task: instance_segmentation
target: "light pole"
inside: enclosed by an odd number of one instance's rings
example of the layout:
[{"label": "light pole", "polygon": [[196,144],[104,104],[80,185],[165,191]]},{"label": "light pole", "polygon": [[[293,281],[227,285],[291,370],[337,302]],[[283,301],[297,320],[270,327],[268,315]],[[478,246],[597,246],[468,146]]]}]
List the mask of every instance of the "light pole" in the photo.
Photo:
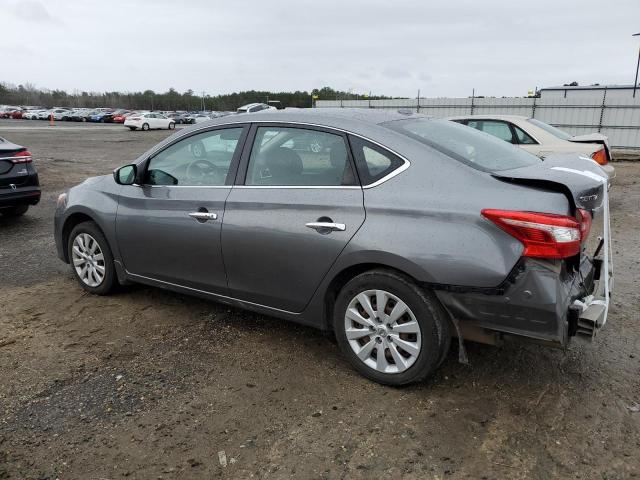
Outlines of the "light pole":
[{"label": "light pole", "polygon": [[[638,57],[636,71],[634,83],[633,94],[633,98],[635,98],[638,79],[638,71],[640,67],[640,46],[638,52]],[[632,35],[633,36],[640,36],[640,32]]]}]

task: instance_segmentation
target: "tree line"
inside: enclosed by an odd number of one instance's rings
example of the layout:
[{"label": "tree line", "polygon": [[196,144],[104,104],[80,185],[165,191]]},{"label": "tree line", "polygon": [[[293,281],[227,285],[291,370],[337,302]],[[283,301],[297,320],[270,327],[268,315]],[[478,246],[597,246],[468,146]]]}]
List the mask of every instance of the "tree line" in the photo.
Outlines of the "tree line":
[{"label": "tree line", "polygon": [[386,99],[391,97],[378,95],[356,94],[325,87],[309,91],[281,92],[259,91],[254,90],[215,95],[198,95],[192,89],[181,93],[172,88],[162,93],[147,90],[140,92],[126,92],[110,91],[100,92],[74,91],[70,93],[64,90],[40,88],[28,83],[17,85],[6,83],[0,83],[0,105],[24,106],[86,108],[108,107],[141,110],[178,110],[197,111],[201,110],[234,111],[240,106],[250,103],[266,103],[270,101],[279,101],[282,107],[311,107],[314,100],[367,99]]}]

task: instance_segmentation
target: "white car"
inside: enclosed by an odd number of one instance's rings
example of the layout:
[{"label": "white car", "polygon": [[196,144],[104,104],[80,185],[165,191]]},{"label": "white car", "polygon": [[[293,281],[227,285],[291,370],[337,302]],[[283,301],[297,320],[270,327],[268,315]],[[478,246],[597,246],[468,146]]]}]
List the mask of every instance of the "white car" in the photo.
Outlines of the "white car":
[{"label": "white car", "polygon": [[34,120],[38,119],[39,114],[43,111],[41,110],[28,110],[22,114],[24,119]]},{"label": "white car", "polygon": [[140,113],[130,116],[125,119],[124,126],[132,130],[142,129],[140,130],[161,129],[175,129],[175,124],[174,120],[159,113],[147,112],[149,113]]},{"label": "white car", "polygon": [[559,154],[574,153],[591,158],[606,172],[610,179],[615,178],[615,168],[608,163],[611,159],[611,150],[606,136],[596,133],[577,136],[573,136],[559,129],[537,119],[514,115],[473,115],[467,116],[452,117],[448,119],[485,132],[513,144],[530,152],[543,159],[552,154]]},{"label": "white car", "polygon": [[193,114],[195,115],[191,115],[188,117],[192,122],[190,123],[201,123],[212,119],[211,118],[210,116],[206,114]]},{"label": "white car", "polygon": [[452,117],[448,119],[485,132],[513,144],[530,152],[543,159],[552,154],[560,154],[575,153],[593,159],[606,172],[610,179],[615,178],[615,168],[610,164],[611,152],[607,137],[599,133],[573,136],[557,128],[539,120],[523,116],[509,115],[472,115]]},{"label": "white car", "polygon": [[264,110],[277,110],[276,107],[272,106],[262,103],[252,103],[243,106],[237,109],[237,113],[253,113]]}]

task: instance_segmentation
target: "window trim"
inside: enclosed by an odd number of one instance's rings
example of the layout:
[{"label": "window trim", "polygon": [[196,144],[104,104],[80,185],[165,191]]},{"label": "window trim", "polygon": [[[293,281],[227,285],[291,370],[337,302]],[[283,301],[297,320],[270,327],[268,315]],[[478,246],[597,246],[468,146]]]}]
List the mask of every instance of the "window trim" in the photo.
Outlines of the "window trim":
[{"label": "window trim", "polygon": [[[138,168],[138,174],[134,185],[147,188],[229,188],[233,187],[241,157],[251,124],[243,123],[230,123],[228,124],[218,125],[206,127],[193,131],[179,137],[163,146],[159,149],[154,151],[147,157],[137,164]],[[152,159],[174,145],[197,135],[233,128],[241,128],[242,130],[234,153],[232,158],[224,185],[152,185],[144,183],[149,164]]]},{"label": "window trim", "polygon": [[[261,189],[367,189],[376,187],[405,171],[410,167],[411,163],[406,157],[376,141],[365,136],[342,128],[304,122],[288,121],[277,120],[279,121],[260,120],[250,123],[250,131],[245,142],[243,151],[236,177],[234,188],[250,189],[254,188]],[[247,169],[257,130],[261,126],[279,126],[285,128],[305,128],[311,130],[323,131],[327,133],[339,134],[344,137],[346,143],[348,156],[355,175],[359,185],[348,186],[344,185],[332,186],[264,186],[245,185]],[[352,135],[372,143],[384,150],[398,157],[404,162],[403,164],[375,182],[365,185],[361,182],[358,171],[356,167],[351,146],[348,140],[348,135]]]}]

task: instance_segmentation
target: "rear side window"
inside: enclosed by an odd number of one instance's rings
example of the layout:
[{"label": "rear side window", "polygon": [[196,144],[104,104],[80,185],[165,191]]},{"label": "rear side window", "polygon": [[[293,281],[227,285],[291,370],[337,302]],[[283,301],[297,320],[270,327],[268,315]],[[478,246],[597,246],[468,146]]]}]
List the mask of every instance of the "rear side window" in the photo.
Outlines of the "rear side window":
[{"label": "rear side window", "polygon": [[500,121],[484,120],[469,120],[467,124],[468,126],[484,132],[494,136],[510,143],[515,143],[511,130],[508,124]]},{"label": "rear side window", "polygon": [[519,144],[537,144],[537,142],[529,135],[520,128],[515,125],[511,125],[514,130]]},{"label": "rear side window", "polygon": [[362,138],[350,135],[349,138],[360,179],[363,186],[372,184],[383,178],[404,164],[404,162],[401,158],[385,149]]},{"label": "rear side window", "polygon": [[258,127],[250,157],[245,184],[256,186],[331,186],[352,185],[356,184],[344,139],[341,135],[325,132],[300,128],[278,127]]}]

